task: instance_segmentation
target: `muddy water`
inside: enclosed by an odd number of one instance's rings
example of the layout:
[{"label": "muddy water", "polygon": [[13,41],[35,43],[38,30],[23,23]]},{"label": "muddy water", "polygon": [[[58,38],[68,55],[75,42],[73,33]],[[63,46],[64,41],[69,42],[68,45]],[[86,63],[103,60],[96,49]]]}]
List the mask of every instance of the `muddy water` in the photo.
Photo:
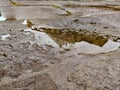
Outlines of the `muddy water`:
[{"label": "muddy water", "polygon": [[34,30],[28,29],[26,29],[24,30],[26,35],[30,34],[31,33],[35,34],[34,35],[34,39],[35,37],[36,41],[31,41],[32,45],[34,43],[38,43],[38,44],[43,46],[46,45],[50,45],[57,48],[58,47],[60,46],[53,40],[53,39],[49,37],[50,36],[46,34],[48,33],[43,32],[39,32]]},{"label": "muddy water", "polygon": [[[42,32],[38,31],[35,31],[30,29],[26,29],[26,31],[30,31],[30,32],[34,33],[36,40],[35,42],[44,47],[46,45],[48,45],[52,47],[57,51],[60,51],[61,53],[61,49],[64,53],[65,52],[77,54],[84,53],[90,54],[91,53],[101,53],[113,51],[118,49],[120,45],[120,43],[116,42],[113,41],[106,37],[100,36],[96,33],[88,31],[82,30],[78,31],[80,32],[75,32],[74,30],[70,31],[60,30],[48,28],[39,28],[43,30]],[[33,41],[32,43],[34,43]]]}]

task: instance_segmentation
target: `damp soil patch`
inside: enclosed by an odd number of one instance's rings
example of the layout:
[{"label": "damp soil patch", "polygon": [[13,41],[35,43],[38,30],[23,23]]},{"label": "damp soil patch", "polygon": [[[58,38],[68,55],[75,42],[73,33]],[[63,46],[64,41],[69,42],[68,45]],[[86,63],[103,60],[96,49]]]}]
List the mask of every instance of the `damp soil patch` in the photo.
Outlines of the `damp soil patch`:
[{"label": "damp soil patch", "polygon": [[76,32],[75,30],[69,30],[71,31],[65,30],[61,30],[50,28],[38,28],[40,29],[35,29],[33,30],[29,29],[27,30],[33,33],[34,33],[35,37],[37,41],[35,42],[44,47],[46,46],[46,45],[53,48],[55,50],[53,51],[61,52],[61,51],[66,52],[77,53],[75,54],[82,53],[90,54],[95,53],[104,53],[116,50],[120,47],[120,43],[118,42],[116,42],[105,36],[100,35],[95,32],[93,32],[86,30],[80,30]]}]

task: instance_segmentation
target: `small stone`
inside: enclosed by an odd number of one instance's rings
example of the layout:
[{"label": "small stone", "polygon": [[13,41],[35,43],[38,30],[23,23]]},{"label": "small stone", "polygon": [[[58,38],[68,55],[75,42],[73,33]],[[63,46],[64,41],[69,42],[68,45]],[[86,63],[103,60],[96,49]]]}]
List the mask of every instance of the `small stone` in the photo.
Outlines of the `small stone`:
[{"label": "small stone", "polygon": [[96,22],[90,22],[90,24],[96,24]]},{"label": "small stone", "polygon": [[77,22],[80,21],[78,20],[80,19],[76,19],[72,21]]},{"label": "small stone", "polygon": [[19,31],[24,32],[23,28],[22,30]]},{"label": "small stone", "polygon": [[3,53],[4,58],[5,57],[7,57],[9,56],[5,53]]}]

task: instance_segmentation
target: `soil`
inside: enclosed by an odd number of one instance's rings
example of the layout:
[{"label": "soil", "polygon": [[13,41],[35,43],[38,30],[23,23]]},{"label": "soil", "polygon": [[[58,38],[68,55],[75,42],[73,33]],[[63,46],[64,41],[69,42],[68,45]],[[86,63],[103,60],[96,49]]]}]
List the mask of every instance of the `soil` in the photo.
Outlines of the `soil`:
[{"label": "soil", "polygon": [[[12,3],[5,1],[1,3],[5,3],[0,5],[1,18],[0,25],[0,90],[120,90],[120,25],[120,2],[111,0],[101,1],[84,2],[74,1],[31,1],[16,1],[17,5],[15,7]],[[26,25],[23,25],[25,20],[29,20]],[[6,17],[3,21],[1,17]]]}]

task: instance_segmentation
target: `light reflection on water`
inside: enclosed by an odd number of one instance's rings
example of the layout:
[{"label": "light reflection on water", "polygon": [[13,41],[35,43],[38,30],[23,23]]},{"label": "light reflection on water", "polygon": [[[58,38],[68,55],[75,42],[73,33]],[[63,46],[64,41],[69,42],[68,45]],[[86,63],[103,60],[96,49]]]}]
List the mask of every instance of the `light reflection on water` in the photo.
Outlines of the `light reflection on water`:
[{"label": "light reflection on water", "polygon": [[[113,40],[108,40],[105,45],[101,47],[96,45],[92,44],[89,43],[84,41],[80,42],[76,42],[73,46],[72,44],[72,49],[70,45],[69,47],[70,49],[69,53],[75,53],[73,54],[84,53],[88,54],[93,53],[101,53],[108,52],[112,51],[117,50],[120,45],[120,43],[116,42],[111,41]],[[64,46],[67,47],[69,46]]]},{"label": "light reflection on water", "polygon": [[40,32],[29,29],[24,30],[27,31],[29,31],[33,33],[34,33],[36,41],[30,43],[36,43],[40,45],[50,45],[54,47],[59,47],[59,45],[51,38],[45,33],[44,32]]},{"label": "light reflection on water", "polygon": [[7,19],[5,17],[1,16],[0,17],[0,21],[5,21]]},{"label": "light reflection on water", "polygon": [[[36,40],[36,41],[32,43],[36,43],[43,46],[44,48],[44,45],[49,45],[53,47],[54,47],[54,49],[59,51],[60,50],[68,50],[69,53],[75,53],[73,54],[84,53],[88,53],[86,54],[95,53],[100,53],[113,51],[118,49],[120,45],[120,43],[112,41],[112,40],[107,39],[103,37],[96,37],[96,35],[93,39],[93,37],[91,38],[90,34],[87,38],[87,36],[85,33],[82,37],[80,34],[76,35],[72,34],[74,35],[70,35],[70,33],[68,34],[69,33],[65,33],[64,36],[62,32],[61,34],[58,30],[57,33],[57,34],[56,36],[56,32],[52,32],[55,30],[52,30],[51,34],[50,32],[44,33],[46,32],[42,32],[36,31],[30,29],[26,29],[25,31],[29,31],[33,33],[34,33]],[[92,39],[94,40],[89,40]],[[68,39],[69,37],[69,41]],[[88,38],[90,39],[87,39]]]}]

